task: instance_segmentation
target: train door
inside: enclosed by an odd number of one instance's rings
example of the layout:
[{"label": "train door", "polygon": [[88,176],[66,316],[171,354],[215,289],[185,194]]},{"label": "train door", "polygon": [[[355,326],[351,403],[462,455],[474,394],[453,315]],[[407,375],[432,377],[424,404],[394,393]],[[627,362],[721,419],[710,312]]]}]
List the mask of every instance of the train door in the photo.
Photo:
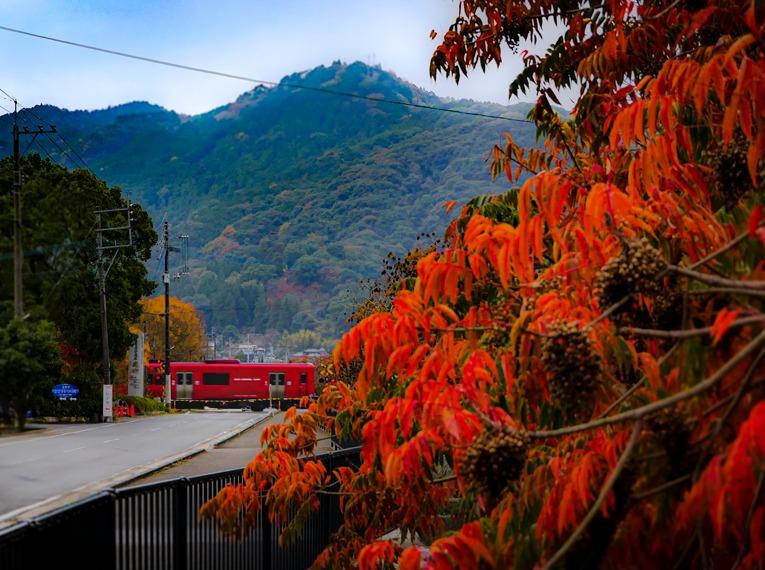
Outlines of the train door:
[{"label": "train door", "polygon": [[299,396],[305,396],[309,394],[308,387],[308,372],[300,372],[300,381]]},{"label": "train door", "polygon": [[181,400],[188,400],[192,399],[193,383],[193,372],[176,372],[176,399]]},{"label": "train door", "polygon": [[283,399],[285,395],[285,372],[271,372],[269,375],[269,391],[270,389],[269,397],[273,399]]}]

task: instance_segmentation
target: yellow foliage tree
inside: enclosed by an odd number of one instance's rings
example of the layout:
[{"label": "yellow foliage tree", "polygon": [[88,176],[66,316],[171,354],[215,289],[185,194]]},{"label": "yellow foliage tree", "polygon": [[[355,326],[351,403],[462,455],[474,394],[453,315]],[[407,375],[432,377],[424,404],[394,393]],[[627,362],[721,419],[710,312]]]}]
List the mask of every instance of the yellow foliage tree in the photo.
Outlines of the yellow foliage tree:
[{"label": "yellow foliage tree", "polygon": [[[193,304],[185,302],[178,298],[170,296],[170,334],[171,358],[175,360],[199,360],[203,358],[206,342],[203,317]],[[164,296],[140,300],[143,310],[141,322],[132,324],[130,328],[130,333],[137,334],[145,329],[144,361],[146,365],[151,358],[164,359]],[[115,384],[122,385],[127,383],[128,370],[128,352],[116,365]]]},{"label": "yellow foliage tree", "polygon": [[[193,304],[171,296],[170,301],[170,334],[171,360],[199,360],[204,356],[205,344],[204,322],[202,316]],[[153,298],[141,300],[143,311],[142,319],[145,326],[147,347],[146,354],[153,354],[162,360],[165,349],[164,322],[164,296],[158,296]]]}]

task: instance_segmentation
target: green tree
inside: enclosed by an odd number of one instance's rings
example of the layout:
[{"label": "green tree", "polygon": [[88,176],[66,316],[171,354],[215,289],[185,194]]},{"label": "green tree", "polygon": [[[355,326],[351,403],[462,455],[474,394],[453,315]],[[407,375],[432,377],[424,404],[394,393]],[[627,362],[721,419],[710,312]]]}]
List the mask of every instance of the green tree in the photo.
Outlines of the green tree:
[{"label": "green tree", "polygon": [[[23,188],[24,286],[25,309],[33,319],[52,321],[55,326],[60,342],[67,347],[67,364],[69,368],[85,365],[97,366],[101,359],[101,341],[98,278],[96,273],[95,210],[125,208],[128,203],[118,188],[109,186],[93,174],[85,170],[70,171],[34,155],[22,159],[21,168],[25,181]],[[158,239],[149,215],[136,204],[133,211],[132,247],[119,250],[107,278],[107,303],[111,357],[116,360],[121,359],[135,338],[128,329],[141,315],[140,299],[151,293],[155,285],[148,279],[144,262],[150,259],[152,247]],[[12,249],[9,236],[5,232],[0,241],[0,324],[9,322],[12,311]],[[10,187],[12,180],[12,160],[7,158],[0,162],[0,187]],[[5,194],[0,197],[0,226],[9,227],[11,223],[9,197]],[[124,226],[128,221],[123,213],[103,215],[102,223],[108,227]]]},{"label": "green tree", "polygon": [[30,322],[15,317],[5,326],[0,329],[0,401],[15,413],[17,429],[23,432],[27,411],[39,405],[50,392],[61,371],[62,362],[55,336],[55,328],[49,321]]}]

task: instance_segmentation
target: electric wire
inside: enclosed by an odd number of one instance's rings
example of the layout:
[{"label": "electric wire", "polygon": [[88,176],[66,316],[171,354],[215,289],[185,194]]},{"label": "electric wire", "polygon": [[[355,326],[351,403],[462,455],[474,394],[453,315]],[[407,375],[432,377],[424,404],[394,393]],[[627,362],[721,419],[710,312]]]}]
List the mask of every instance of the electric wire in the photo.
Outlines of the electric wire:
[{"label": "electric wire", "polygon": [[[0,87],[0,92],[4,94],[8,99],[18,105],[20,111],[25,112],[41,123],[50,124],[50,121],[45,120],[32,110],[32,109],[19,104],[17,99]],[[77,151],[66,139],[60,131],[55,132],[64,144],[86,170],[92,171],[87,163]],[[62,150],[60,146],[50,135],[50,133],[44,133],[47,138],[56,146],[61,154],[67,158],[72,165],[76,168],[78,167],[77,163],[69,156],[67,152]],[[25,119],[30,125],[34,126],[33,122],[22,114],[22,119]],[[12,112],[4,107],[0,106],[3,109],[9,114]]]},{"label": "electric wire", "polygon": [[[65,150],[51,137],[49,133],[43,133],[50,142],[55,145],[61,158],[69,161],[75,168],[79,168],[77,164]],[[37,146],[43,150],[51,162],[66,167],[65,161],[62,165],[62,162],[53,158],[51,154],[38,142]],[[37,135],[35,134],[32,139],[27,145],[22,154],[25,155],[33,143],[37,141]],[[22,121],[25,121],[34,127],[34,123],[22,113],[20,115]],[[21,107],[21,111],[29,111],[27,108]],[[44,122],[38,117],[36,117],[39,121]],[[62,136],[62,141],[64,140]]]},{"label": "electric wire", "polygon": [[320,87],[258,79],[242,75],[234,74],[211,69],[177,63],[169,61],[96,46],[0,25],[0,30],[102,53],[174,68],[257,84],[305,90],[374,102],[422,109],[490,119],[533,124],[530,120],[503,116],[425,104],[375,97]]},{"label": "electric wire", "polygon": [[[56,133],[61,140],[86,170],[91,170],[87,163],[66,139],[61,132],[57,130]],[[31,109],[27,107],[21,106],[21,110],[26,112],[42,123],[46,123],[50,124],[50,122],[44,120]],[[45,133],[47,137],[56,145],[60,152],[63,152],[60,147],[50,135],[49,133]],[[70,158],[69,159],[71,163],[76,166],[75,161]]]},{"label": "electric wire", "polygon": [[0,87],[0,92],[2,92],[10,101],[15,102],[16,102],[15,98],[14,98],[7,92],[1,88]]}]

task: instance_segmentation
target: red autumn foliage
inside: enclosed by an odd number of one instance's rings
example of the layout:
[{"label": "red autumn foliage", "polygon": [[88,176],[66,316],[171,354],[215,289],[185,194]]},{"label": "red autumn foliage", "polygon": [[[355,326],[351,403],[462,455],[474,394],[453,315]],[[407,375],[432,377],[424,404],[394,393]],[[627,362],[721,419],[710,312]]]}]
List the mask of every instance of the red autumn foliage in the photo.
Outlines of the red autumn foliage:
[{"label": "red autumn foliage", "polygon": [[[510,85],[511,95],[534,89],[539,99],[530,114],[544,143],[537,149],[522,149],[509,137],[493,150],[492,175],[505,175],[513,186],[506,194],[469,202],[446,231],[444,245],[419,258],[416,275],[391,292],[391,309],[366,316],[344,336],[334,351],[335,363],[362,363],[353,381],[330,384],[304,414],[293,413],[264,433],[264,449],[245,470],[245,485],[225,489],[202,510],[231,534],[240,531],[242,509],[251,520],[263,491],[272,518],[298,513],[283,535],[286,541],[325,491],[342,495],[343,525],[314,565],[318,567],[482,568],[723,567],[758,568],[765,564],[765,430],[763,207],[765,183],[765,8],[754,0],[691,2],[461,0],[457,20],[444,35],[431,61],[431,73],[459,77],[501,60],[522,41],[540,41],[543,24],[557,21],[562,36],[541,55],[522,52],[524,69]],[[328,471],[312,456],[319,426],[362,442],[361,466]],[[579,85],[580,97],[569,119],[554,113],[555,89]],[[402,539],[384,538],[397,528]]]}]

